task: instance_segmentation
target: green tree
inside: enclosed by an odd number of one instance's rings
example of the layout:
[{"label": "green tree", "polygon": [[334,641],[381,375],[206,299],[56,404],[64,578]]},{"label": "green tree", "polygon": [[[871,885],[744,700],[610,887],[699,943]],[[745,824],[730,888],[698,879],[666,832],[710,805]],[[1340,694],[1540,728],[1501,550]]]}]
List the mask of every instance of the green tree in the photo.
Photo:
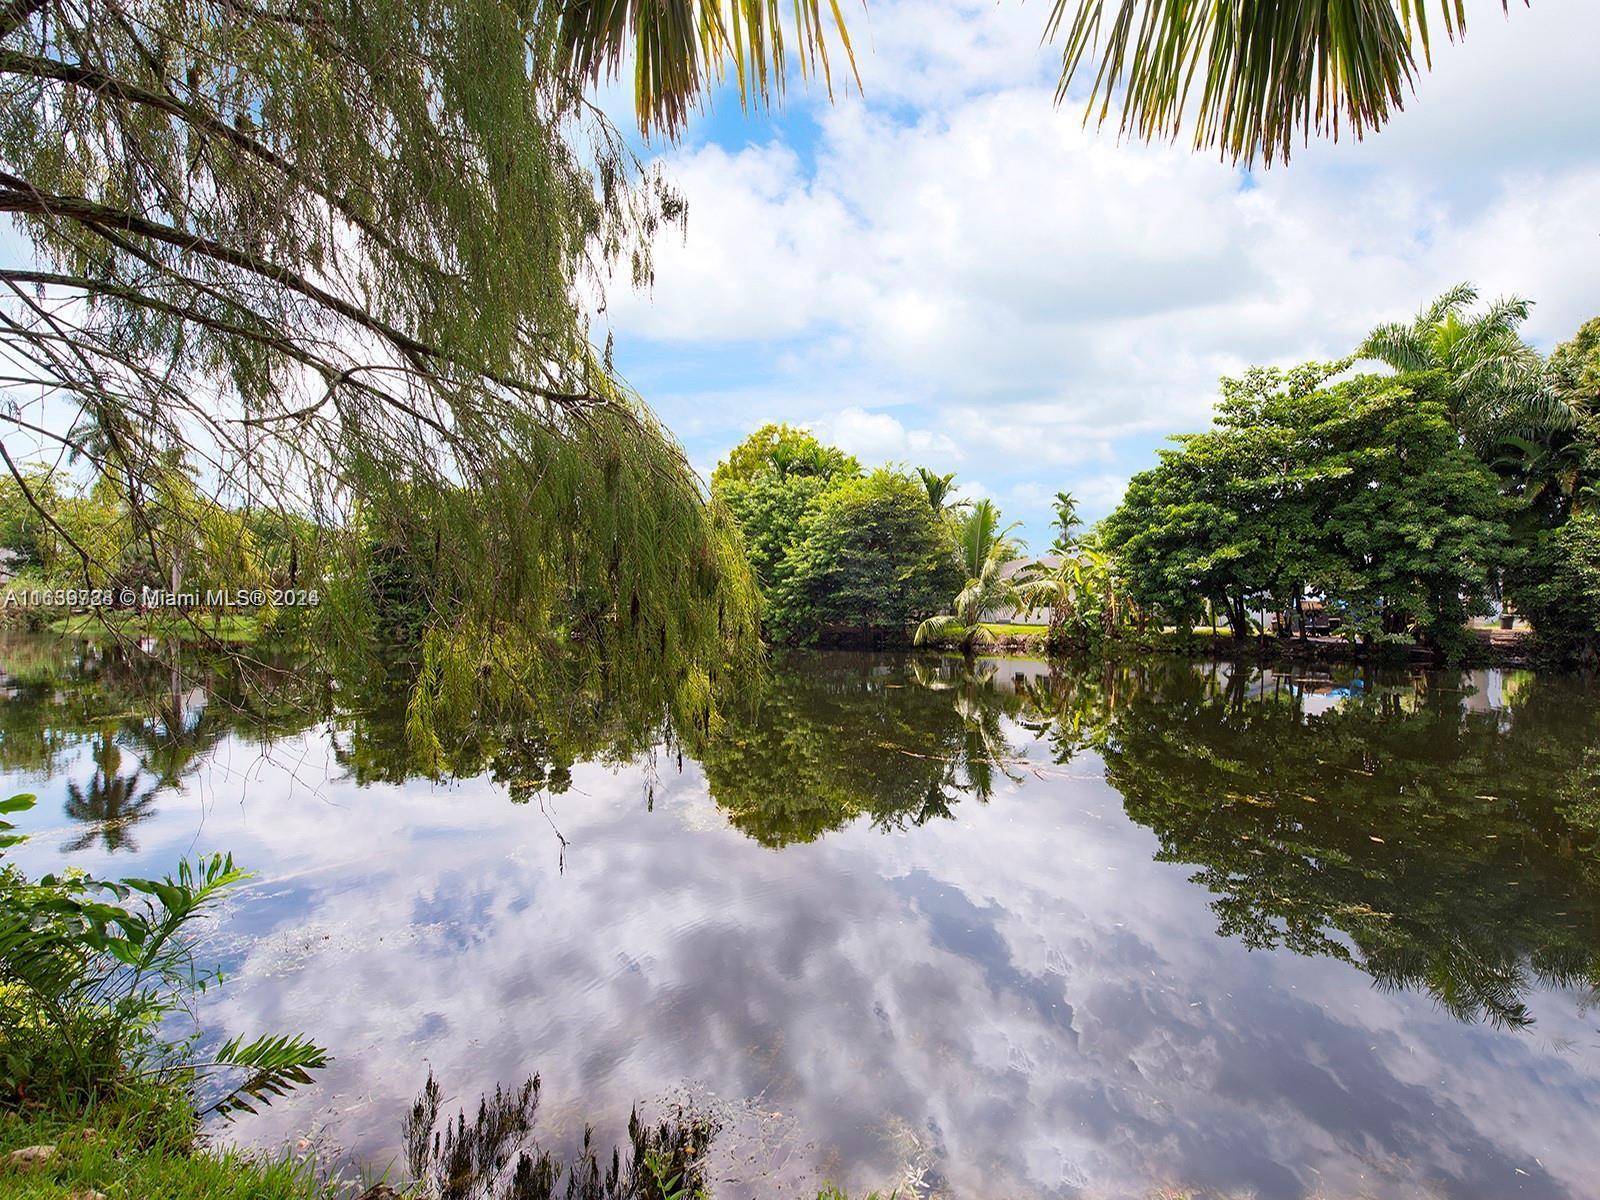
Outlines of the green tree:
[{"label": "green tree", "polygon": [[1375,328],[1357,349],[1357,357],[1382,361],[1402,374],[1439,373],[1442,395],[1457,430],[1475,447],[1483,451],[1503,434],[1565,422],[1569,417],[1544,384],[1543,365],[1537,353],[1518,333],[1532,306],[1528,300],[1513,296],[1494,301],[1478,314],[1469,310],[1479,297],[1476,288],[1463,283],[1446,292],[1422,310],[1410,323],[1385,323]]},{"label": "green tree", "polygon": [[1600,664],[1600,512],[1590,507],[1574,514],[1559,527],[1542,531],[1535,538],[1525,560],[1511,574],[1506,585],[1519,610],[1532,622],[1545,649],[1555,658],[1591,665]]},{"label": "green tree", "polygon": [[830,489],[804,521],[800,540],[780,566],[767,619],[780,639],[799,643],[839,636],[897,641],[918,621],[938,608],[955,584],[959,572],[951,553],[948,527],[930,507],[920,481],[899,472],[883,468]]},{"label": "green tree", "polygon": [[1503,435],[1494,449],[1490,460],[1506,481],[1507,491],[1521,502],[1521,526],[1532,533],[1560,524],[1570,513],[1593,503],[1596,485],[1600,482],[1600,317],[1587,322],[1572,339],[1555,348],[1545,366],[1546,385],[1552,397],[1554,419]]},{"label": "green tree", "polygon": [[[19,222],[39,261],[4,268],[4,352],[32,382],[9,388],[23,406],[45,393],[80,406],[85,419],[62,431],[17,409],[8,428],[55,440],[116,485],[138,538],[154,529],[160,579],[242,507],[303,516],[346,543],[328,558],[356,571],[360,511],[404,512],[438,550],[428,632],[434,667],[418,676],[418,730],[449,714],[465,719],[488,690],[524,687],[556,647],[612,674],[655,672],[699,696],[722,660],[754,650],[756,595],[727,516],[706,499],[683,454],[591,346],[582,292],[621,266],[636,283],[649,279],[651,237],[683,216],[683,200],[646,168],[574,84],[587,6],[508,6],[487,0],[333,6],[310,17],[207,1],[111,0],[89,11],[60,0],[20,0],[0,13],[0,210]],[[370,591],[353,583],[327,592],[315,643],[329,653],[364,652]],[[773,12],[747,6],[746,59],[782,60]],[[125,564],[64,536],[80,580],[118,574]],[[173,462],[194,467],[197,504],[164,504]],[[631,28],[648,51],[657,16]]]},{"label": "green tree", "polygon": [[918,646],[958,636],[963,649],[969,651],[980,642],[992,640],[992,634],[983,626],[984,613],[997,609],[1016,609],[1024,603],[1015,578],[1004,569],[1020,552],[1023,544],[1009,535],[1021,522],[1001,527],[999,508],[987,497],[976,502],[961,516],[956,528],[957,561],[966,579],[950,604],[951,613],[930,616],[917,627],[914,640]]},{"label": "green tree", "polygon": [[1548,370],[1553,388],[1568,405],[1588,416],[1600,415],[1600,316],[1586,322],[1571,339],[1555,348],[1548,361]]},{"label": "green tree", "polygon": [[943,512],[951,507],[950,498],[956,473],[936,473],[925,467],[919,466],[915,470],[925,489],[930,506],[937,512]]},{"label": "green tree", "polygon": [[1425,640],[1443,649],[1458,645],[1466,615],[1482,609],[1509,551],[1505,506],[1492,473],[1460,441],[1428,375],[1407,383],[1367,376],[1328,386],[1346,364],[1310,364],[1292,371],[1258,370],[1225,382],[1213,432],[1179,438],[1180,449],[1164,452],[1160,467],[1134,477],[1123,504],[1103,524],[1108,547],[1117,557],[1134,598],[1180,626],[1195,621],[1208,598],[1227,613],[1237,635],[1247,632],[1252,608],[1291,612],[1306,591],[1316,591],[1343,610],[1346,632],[1384,640]]},{"label": "green tree", "polygon": [[962,514],[956,527],[956,543],[960,566],[968,578],[978,576],[990,559],[997,559],[1002,563],[1015,557],[1023,547],[1022,543],[1009,535],[1022,524],[1017,521],[1002,527],[1000,510],[991,499],[985,498],[975,502]]},{"label": "green tree", "polygon": [[784,478],[810,477],[827,481],[855,477],[861,474],[860,464],[854,457],[821,442],[808,431],[783,424],[769,423],[758,429],[733,448],[713,470],[711,481],[714,490],[736,483],[749,483],[768,475]]},{"label": "green tree", "polygon": [[882,829],[899,829],[948,816],[962,797],[988,800],[996,773],[1014,753],[1002,734],[1008,701],[986,674],[955,662],[892,664],[893,677],[908,686],[883,687],[882,664],[863,665],[859,659],[809,653],[801,662],[780,655],[747,696],[728,708],[724,727],[700,756],[711,795],[736,827],[762,845],[775,847],[812,840],[863,816]]},{"label": "green tree", "polygon": [[1107,547],[1122,567],[1130,593],[1137,602],[1181,628],[1192,626],[1202,615],[1207,598],[1225,612],[1236,638],[1250,633],[1249,613],[1260,605],[1261,585],[1246,565],[1250,544],[1249,532],[1240,528],[1248,518],[1234,502],[1230,459],[1219,437],[1179,436],[1179,450],[1161,450],[1159,466],[1132,476],[1120,505],[1101,523]]},{"label": "green tree", "polygon": [[1051,554],[1070,554],[1077,542],[1079,536],[1076,531],[1083,526],[1083,521],[1078,512],[1078,501],[1070,491],[1061,491],[1056,494],[1053,506],[1055,514],[1053,525],[1057,532],[1050,549]]},{"label": "green tree", "polygon": [[820,442],[810,433],[784,425],[767,424],[736,445],[712,473],[712,490],[741,532],[746,553],[763,596],[770,599],[780,565],[801,540],[805,519],[817,506],[826,492],[842,481],[859,477],[861,469],[856,459]]},{"label": "green tree", "polygon": [[[12,552],[11,570],[35,569],[47,570],[54,556],[58,536],[34,504],[51,511],[58,507],[60,487],[52,474],[42,469],[36,468],[25,471],[21,479],[0,476],[0,548]],[[25,497],[24,489],[35,498],[31,504]]]},{"label": "green tree", "polygon": [[1115,560],[1099,548],[1093,535],[1076,539],[1074,546],[1053,568],[1038,564],[1016,587],[1021,606],[1031,613],[1050,608],[1050,621],[1046,639],[1048,649],[1058,651],[1089,646],[1113,634],[1130,606],[1120,599]]}]

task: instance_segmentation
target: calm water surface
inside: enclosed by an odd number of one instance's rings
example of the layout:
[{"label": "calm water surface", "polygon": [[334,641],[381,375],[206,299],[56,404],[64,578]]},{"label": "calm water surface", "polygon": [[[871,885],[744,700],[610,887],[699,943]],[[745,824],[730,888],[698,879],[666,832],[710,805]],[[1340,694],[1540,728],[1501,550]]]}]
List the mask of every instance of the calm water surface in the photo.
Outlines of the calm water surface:
[{"label": "calm water surface", "polygon": [[780,659],[700,760],[678,754],[653,728],[576,702],[547,727],[497,731],[458,755],[450,781],[410,777],[399,681],[357,694],[305,683],[253,695],[204,663],[173,677],[93,646],[13,639],[0,643],[0,791],[39,794],[17,861],[35,872],[68,860],[100,873],[159,874],[183,854],[225,848],[259,875],[221,919],[214,944],[231,978],[203,1000],[202,1019],[217,1032],[307,1031],[338,1056],[317,1086],[233,1126],[231,1136],[270,1147],[302,1134],[367,1161],[393,1158],[399,1117],[431,1068],[458,1099],[541,1072],[543,1140],[567,1146],[588,1119],[614,1139],[632,1106],[687,1097],[723,1115],[715,1172],[720,1196],[802,1194],[822,1180],[925,1196],[1146,1196],[1161,1186],[1268,1196],[1600,1197],[1600,690],[1582,680],[1521,672],[1285,674],[1173,661],[1050,670],[1041,663],[818,655]]}]

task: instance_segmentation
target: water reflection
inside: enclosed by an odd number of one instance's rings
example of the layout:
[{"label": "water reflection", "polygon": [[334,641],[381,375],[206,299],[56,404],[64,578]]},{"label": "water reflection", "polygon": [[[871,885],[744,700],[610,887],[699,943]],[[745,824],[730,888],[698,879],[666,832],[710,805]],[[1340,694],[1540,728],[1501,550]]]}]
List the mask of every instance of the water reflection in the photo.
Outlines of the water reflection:
[{"label": "water reflection", "polygon": [[86,788],[69,779],[64,807],[67,816],[87,827],[63,844],[62,851],[69,854],[84,850],[100,841],[108,852],[137,848],[130,832],[133,826],[154,814],[153,803],[161,781],[152,779],[146,788],[144,770],[138,766],[126,773],[121,772],[122,753],[108,731],[102,730],[96,738],[92,755],[95,769]]},{"label": "water reflection", "polygon": [[1490,681],[1439,677],[1315,684],[1293,679],[1250,680],[1244,673],[1163,672],[1159,687],[1129,687],[1095,738],[1110,781],[1123,796],[1128,815],[1158,834],[1162,859],[1199,866],[1194,878],[1214,894],[1219,932],[1255,947],[1279,947],[1351,961],[1385,988],[1422,990],[1458,1018],[1520,1027],[1531,1020],[1524,998],[1532,985],[1594,990],[1600,978],[1600,871],[1594,822],[1581,806],[1594,785],[1592,748],[1600,741],[1600,708],[1561,683],[1520,676],[1512,705],[1477,707]]},{"label": "water reflection", "polygon": [[[189,697],[188,725],[226,731],[165,770],[133,843],[90,838],[73,860],[140,874],[192,849],[231,848],[263,878],[228,919],[230,984],[205,1002],[219,1029],[310,1028],[341,1056],[324,1086],[239,1128],[263,1143],[316,1126],[357,1155],[398,1155],[392,1132],[430,1065],[465,1096],[542,1072],[550,1145],[575,1151],[585,1121],[685,1087],[722,1105],[720,1194],[768,1194],[821,1180],[961,1195],[1145,1195],[1160,1185],[1279,1195],[1593,1196],[1600,1062],[1594,1007],[1600,971],[1600,694],[1580,680],[1522,674],[1266,673],[1170,660],[1051,671],[1036,663],[815,655],[776,661],[701,754],[682,757],[660,721],[580,697],[542,723],[491,723],[458,745],[454,779],[418,780],[404,743],[403,703],[383,687],[313,686],[240,704],[224,672]],[[107,654],[45,673],[4,647],[3,782],[67,801],[95,779],[146,771],[174,734]],[[546,819],[507,798],[540,798],[570,844],[564,860]],[[77,838],[102,825],[41,804],[33,820],[73,822]],[[59,853],[58,837],[30,843],[31,868]],[[105,735],[123,756],[109,774]]]},{"label": "water reflection", "polygon": [[775,847],[811,840],[863,817],[885,832],[952,815],[952,807],[964,798],[986,801],[1014,751],[1007,742],[1001,718],[1018,707],[993,686],[996,669],[954,662],[912,661],[907,671],[884,661],[863,669],[860,658],[821,654],[783,658],[746,696],[728,706],[724,728],[700,756],[711,793],[735,826],[763,845]]}]

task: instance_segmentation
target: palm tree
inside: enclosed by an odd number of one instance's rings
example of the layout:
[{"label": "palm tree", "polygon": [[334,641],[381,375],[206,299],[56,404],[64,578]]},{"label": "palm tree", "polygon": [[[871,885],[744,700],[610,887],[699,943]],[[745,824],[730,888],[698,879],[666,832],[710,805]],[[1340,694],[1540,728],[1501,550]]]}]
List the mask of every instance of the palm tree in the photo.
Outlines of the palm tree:
[{"label": "palm tree", "polygon": [[[1376,131],[1400,108],[1418,72],[1417,51],[1431,65],[1429,0],[1115,0],[1052,0],[1044,36],[1064,36],[1058,103],[1087,62],[1096,63],[1085,118],[1103,122],[1119,97],[1122,130],[1150,140],[1172,137],[1189,121],[1196,148],[1215,148],[1234,161],[1287,160],[1295,138]],[[781,94],[792,48],[804,76],[818,76],[832,95],[829,27],[853,76],[856,63],[838,0],[795,0],[792,17],[766,0],[661,4],[638,0],[566,0],[557,36],[557,67],[581,85],[617,76],[625,62],[633,62],[635,100],[640,128],[676,134],[710,89],[724,81],[730,61],[739,93],[745,104],[764,104]],[[1462,0],[1438,0],[1444,31],[1453,40],[1465,32]]]},{"label": "palm tree", "polygon": [[1056,494],[1054,506],[1056,513],[1055,526],[1059,532],[1051,548],[1051,553],[1064,555],[1070,554],[1077,543],[1079,537],[1075,531],[1083,525],[1082,519],[1078,514],[1078,501],[1070,491],[1061,491]]},{"label": "palm tree", "polygon": [[944,512],[950,505],[949,498],[955,476],[954,472],[939,474],[919,465],[916,469],[917,474],[925,489],[930,507],[936,512]]},{"label": "palm tree", "polygon": [[1038,565],[1022,579],[1017,588],[1019,606],[1031,614],[1046,607],[1052,611],[1046,644],[1056,648],[1064,641],[1069,627],[1077,626],[1082,637],[1109,636],[1116,631],[1119,607],[1112,557],[1092,544],[1092,536],[1084,539],[1052,569]]},{"label": "palm tree", "polygon": [[957,534],[957,554],[967,578],[965,584],[952,603],[952,613],[931,617],[921,623],[915,632],[914,643],[920,645],[945,639],[960,630],[962,649],[969,652],[978,642],[992,640],[992,635],[982,624],[983,614],[991,609],[1020,607],[1020,599],[1015,580],[1004,572],[1005,565],[1020,552],[1023,543],[1009,535],[1021,524],[1017,521],[1001,529],[999,511],[991,499],[976,501],[961,519]]},{"label": "palm tree", "polygon": [[1357,357],[1380,360],[1401,373],[1435,372],[1442,378],[1455,427],[1480,452],[1508,433],[1523,436],[1572,424],[1573,415],[1546,383],[1539,354],[1523,340],[1518,330],[1529,314],[1530,301],[1516,296],[1499,299],[1477,314],[1469,311],[1479,298],[1476,289],[1467,283],[1452,288],[1421,311],[1411,323],[1389,323],[1376,327],[1356,350]]}]

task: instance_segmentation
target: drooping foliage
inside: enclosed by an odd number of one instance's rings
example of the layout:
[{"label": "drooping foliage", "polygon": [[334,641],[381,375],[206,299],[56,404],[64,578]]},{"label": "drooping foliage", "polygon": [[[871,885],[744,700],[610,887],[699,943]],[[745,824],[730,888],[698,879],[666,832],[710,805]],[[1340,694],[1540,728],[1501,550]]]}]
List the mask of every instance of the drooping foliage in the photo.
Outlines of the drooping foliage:
[{"label": "drooping foliage", "polygon": [[[401,544],[425,548],[414,575],[426,593],[428,665],[418,681],[417,725],[468,715],[486,688],[512,695],[556,648],[605,676],[655,674],[694,707],[723,658],[750,650],[756,597],[727,519],[702,495],[681,452],[589,346],[582,290],[602,285],[619,260],[636,283],[648,280],[651,235],[684,214],[682,199],[634,160],[619,134],[585,104],[564,67],[563,13],[550,6],[511,8],[485,0],[323,6],[289,13],[167,0],[109,0],[86,9],[60,0],[27,0],[6,8],[0,36],[0,210],[18,218],[40,265],[5,269],[3,350],[20,407],[12,425],[69,450],[125,502],[131,537],[147,541],[162,576],[182,576],[182,556],[224,513],[244,508],[314,532],[334,577],[317,642],[333,651],[365,649],[375,623],[358,533],[374,513]],[[118,564],[57,528],[84,581],[104,579]],[[68,432],[28,414],[46,392],[81,405],[83,416]],[[194,483],[186,494],[165,485],[178,470]]]},{"label": "drooping foliage", "polygon": [[[1122,105],[1121,130],[1147,139],[1175,137],[1186,122],[1193,124],[1195,147],[1214,147],[1234,161],[1287,160],[1296,140],[1348,131],[1358,137],[1381,127],[1402,105],[1416,78],[1418,49],[1429,63],[1439,26],[1430,24],[1431,0],[1275,0],[1258,4],[1236,0],[1054,0],[1047,36],[1066,28],[1059,102],[1087,58],[1098,59],[1088,115],[1104,121],[1114,100]],[[1461,0],[1438,0],[1443,31],[1452,40],[1465,34],[1466,7]]]}]

